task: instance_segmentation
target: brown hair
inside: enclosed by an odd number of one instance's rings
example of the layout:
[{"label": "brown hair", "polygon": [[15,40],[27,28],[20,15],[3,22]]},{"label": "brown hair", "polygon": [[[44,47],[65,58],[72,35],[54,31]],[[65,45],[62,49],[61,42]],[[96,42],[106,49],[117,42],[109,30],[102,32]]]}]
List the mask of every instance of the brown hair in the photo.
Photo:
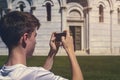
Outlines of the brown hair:
[{"label": "brown hair", "polygon": [[31,34],[35,29],[35,28],[39,29],[40,24],[38,19],[33,15],[27,12],[24,12],[14,11],[12,12],[11,12],[7,14],[2,18],[1,17],[0,24],[0,35],[3,41],[6,45],[8,48],[15,46],[19,43],[18,42],[23,34],[25,33],[29,33],[30,36]]}]

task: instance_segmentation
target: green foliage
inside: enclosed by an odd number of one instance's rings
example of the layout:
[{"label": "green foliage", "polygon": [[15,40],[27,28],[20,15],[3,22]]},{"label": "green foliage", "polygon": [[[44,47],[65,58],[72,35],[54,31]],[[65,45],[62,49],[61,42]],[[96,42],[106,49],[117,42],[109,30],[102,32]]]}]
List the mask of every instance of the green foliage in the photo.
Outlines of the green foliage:
[{"label": "green foliage", "polygon": [[[81,67],[82,73],[83,71],[84,80],[120,80],[120,56],[78,56],[77,58],[79,63]],[[57,56],[55,59],[55,61],[53,67],[51,71],[55,73],[56,75],[60,75],[67,78],[71,80],[71,73],[70,68],[69,64],[70,65],[68,57],[64,56],[60,57],[62,56]],[[45,56],[39,57],[41,56],[35,56],[27,60],[28,66],[42,66],[44,64],[46,56],[45,58]],[[0,66],[2,66],[6,58],[6,56],[1,56],[0,59]]]}]

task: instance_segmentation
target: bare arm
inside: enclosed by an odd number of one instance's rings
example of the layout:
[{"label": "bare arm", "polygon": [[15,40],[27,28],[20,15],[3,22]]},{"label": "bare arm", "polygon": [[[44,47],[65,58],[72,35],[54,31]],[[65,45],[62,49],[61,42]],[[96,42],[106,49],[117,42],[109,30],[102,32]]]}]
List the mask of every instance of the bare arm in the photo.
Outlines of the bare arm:
[{"label": "bare arm", "polygon": [[64,37],[62,37],[62,40],[63,46],[67,53],[71,64],[72,76],[72,80],[83,80],[83,76],[79,65],[75,55],[74,51],[73,38],[70,36],[68,31],[65,32],[67,33],[66,38]]},{"label": "bare arm", "polygon": [[[65,32],[67,33],[66,38],[64,37],[62,37],[62,42],[63,46],[67,53],[71,64],[72,76],[72,80],[83,80],[83,78],[82,73],[77,60],[75,55],[74,50],[73,40],[71,36],[70,36],[68,31]],[[57,44],[55,41],[55,39],[54,34],[52,34],[50,42],[50,51],[47,58],[43,67],[48,70],[50,70],[51,69],[53,64],[54,58],[59,48],[60,43]]]},{"label": "bare arm", "polygon": [[56,56],[56,54],[58,51],[60,44],[61,43],[56,43],[55,38],[54,32],[51,36],[50,43],[49,41],[50,49],[50,50],[46,60],[43,67],[48,70],[51,70],[55,56]]},{"label": "bare arm", "polygon": [[45,62],[43,67],[47,70],[51,70],[53,63],[55,55],[53,54],[57,54],[50,51]]}]

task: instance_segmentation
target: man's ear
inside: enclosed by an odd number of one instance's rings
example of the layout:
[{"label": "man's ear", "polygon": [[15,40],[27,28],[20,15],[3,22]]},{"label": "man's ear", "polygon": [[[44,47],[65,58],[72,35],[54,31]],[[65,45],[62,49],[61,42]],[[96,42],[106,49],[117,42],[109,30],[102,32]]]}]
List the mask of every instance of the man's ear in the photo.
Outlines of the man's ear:
[{"label": "man's ear", "polygon": [[28,37],[28,33],[24,33],[24,35],[22,37],[22,46],[25,48],[27,44]]}]

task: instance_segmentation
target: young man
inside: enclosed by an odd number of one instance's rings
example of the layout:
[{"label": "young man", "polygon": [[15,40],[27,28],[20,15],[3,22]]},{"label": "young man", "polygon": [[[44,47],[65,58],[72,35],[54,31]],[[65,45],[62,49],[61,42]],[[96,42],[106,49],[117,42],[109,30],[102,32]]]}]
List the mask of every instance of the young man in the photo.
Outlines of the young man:
[{"label": "young man", "polygon": [[68,31],[64,31],[66,32],[66,37],[62,36],[62,41],[60,42],[56,42],[56,40],[55,33],[52,34],[50,41],[50,50],[47,58],[43,67],[27,67],[26,64],[26,60],[27,58],[32,56],[35,47],[36,41],[36,34],[37,36],[36,30],[39,29],[40,24],[38,20],[35,16],[26,12],[23,12],[13,11],[4,16],[0,21],[0,34],[1,38],[8,48],[9,53],[8,58],[6,62],[0,70],[0,80],[38,80],[68,80],[66,79],[61,77],[53,74],[53,73],[49,71],[52,67],[54,59],[55,56],[58,51],[61,42],[65,50],[68,55],[71,64],[72,76],[72,80],[83,80],[82,74],[78,63],[76,58],[74,52],[73,40]]}]

